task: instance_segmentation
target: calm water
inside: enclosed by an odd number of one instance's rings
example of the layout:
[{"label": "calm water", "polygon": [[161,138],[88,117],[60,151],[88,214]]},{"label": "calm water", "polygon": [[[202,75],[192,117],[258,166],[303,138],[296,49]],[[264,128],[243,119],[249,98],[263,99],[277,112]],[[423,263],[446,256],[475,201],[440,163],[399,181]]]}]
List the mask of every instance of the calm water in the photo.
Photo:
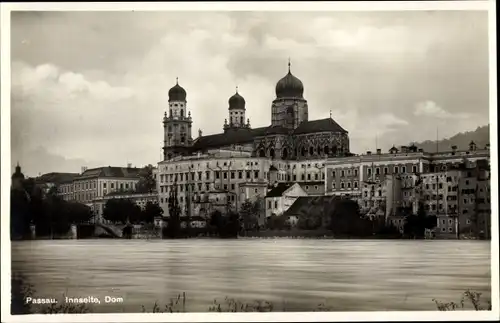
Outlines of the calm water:
[{"label": "calm water", "polygon": [[[131,240],[73,240],[12,242],[13,272],[23,273],[34,286],[38,297],[53,297],[62,301],[62,294],[72,297],[92,296],[101,298],[102,303],[93,307],[95,312],[140,312],[143,304],[150,309],[156,300],[163,305],[183,291],[187,296],[186,307],[188,311],[207,311],[214,298],[222,301],[226,296],[244,301],[259,299],[273,302],[276,306],[298,311],[315,309],[320,302],[334,310],[345,311],[397,310],[436,310],[432,298],[444,301],[459,301],[462,292],[471,289],[482,292],[484,298],[490,300],[490,243],[482,241],[433,241],[305,240],[287,239],[265,240],[206,240],[161,241]],[[104,304],[104,296],[124,297],[122,304]]]}]

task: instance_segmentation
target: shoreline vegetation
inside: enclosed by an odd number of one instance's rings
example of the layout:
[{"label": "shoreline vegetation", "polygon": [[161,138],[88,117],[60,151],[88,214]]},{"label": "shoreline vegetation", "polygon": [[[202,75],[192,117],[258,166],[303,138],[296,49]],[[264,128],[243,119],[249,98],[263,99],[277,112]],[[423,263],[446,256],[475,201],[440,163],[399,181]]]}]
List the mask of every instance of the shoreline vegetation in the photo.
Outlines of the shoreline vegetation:
[{"label": "shoreline vegetation", "polygon": [[[373,239],[417,239],[438,238],[432,234],[437,225],[437,217],[428,213],[422,202],[414,214],[413,208],[404,208],[400,210],[401,216],[398,227],[386,219],[385,205],[381,205],[377,212],[368,214],[356,201],[347,197],[329,196],[319,196],[288,213],[265,215],[265,201],[261,198],[254,200],[246,200],[236,207],[230,204],[208,207],[193,215],[180,204],[176,184],[172,189],[168,198],[168,217],[164,216],[164,210],[158,203],[148,202],[142,208],[130,199],[111,198],[105,204],[102,215],[96,214],[89,206],[73,201],[68,201],[61,198],[57,186],[52,187],[46,192],[36,185],[35,179],[27,179],[11,188],[11,240],[29,240],[41,238],[59,239],[110,238],[141,239],[179,239],[203,237],[214,237],[222,239],[243,237],[264,238],[285,237],[296,238]],[[477,223],[478,218],[474,217],[470,225],[460,228],[459,234],[446,235],[439,238],[458,239],[490,239],[491,234],[483,232]],[[151,176],[151,169],[147,168],[141,178],[140,192],[152,192],[156,186]]]},{"label": "shoreline vegetation", "polygon": [[[34,306],[30,304],[26,304],[25,299],[29,297],[36,298],[36,292],[31,284],[27,283],[25,279],[22,275],[13,275],[12,282],[11,315],[42,314],[74,314],[93,313],[92,307],[85,304],[66,303]],[[297,312],[298,310],[287,306],[286,302],[278,304],[263,300],[245,301],[226,297],[222,300],[214,299],[211,303],[207,303],[207,312],[231,313],[232,312]],[[467,290],[462,293],[461,299],[457,302],[444,302],[434,299],[429,300],[430,303],[434,302],[437,311],[457,311],[462,310],[487,311],[491,311],[492,305],[490,300],[483,301],[481,297],[483,293]],[[161,305],[156,301],[150,306],[143,305],[137,309],[137,313],[188,313],[187,306],[189,299],[184,291],[164,305]],[[341,311],[341,309],[336,309],[327,302],[321,302],[307,310],[302,309],[299,311],[324,312],[330,312]]]}]

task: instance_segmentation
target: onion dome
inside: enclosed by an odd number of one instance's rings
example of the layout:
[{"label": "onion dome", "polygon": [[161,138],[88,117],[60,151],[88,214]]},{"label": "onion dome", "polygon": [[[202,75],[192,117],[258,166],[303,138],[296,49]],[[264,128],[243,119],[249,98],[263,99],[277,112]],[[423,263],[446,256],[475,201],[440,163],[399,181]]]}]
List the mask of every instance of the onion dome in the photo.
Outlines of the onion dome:
[{"label": "onion dome", "polygon": [[169,101],[186,101],[186,97],[187,95],[185,89],[181,87],[178,83],[178,77],[176,80],[176,85],[170,89],[168,93],[169,97]]},{"label": "onion dome", "polygon": [[291,74],[290,67],[290,61],[288,64],[289,70],[286,76],[279,80],[276,86],[276,94],[277,98],[303,98],[303,94],[304,90],[303,84],[298,78]]},{"label": "onion dome", "polygon": [[238,93],[238,89],[236,87],[236,93],[231,97],[230,97],[228,101],[229,105],[229,110],[245,110],[245,99]]}]

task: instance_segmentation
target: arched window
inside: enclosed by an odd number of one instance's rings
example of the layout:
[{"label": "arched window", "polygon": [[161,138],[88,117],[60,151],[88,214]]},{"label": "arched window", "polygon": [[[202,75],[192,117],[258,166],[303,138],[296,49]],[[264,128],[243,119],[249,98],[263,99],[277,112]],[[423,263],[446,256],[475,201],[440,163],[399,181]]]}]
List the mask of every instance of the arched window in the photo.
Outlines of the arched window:
[{"label": "arched window", "polygon": [[274,149],[271,148],[269,153],[271,158],[274,159],[275,158],[275,154]]},{"label": "arched window", "polygon": [[330,146],[325,146],[323,150],[326,155],[329,155],[330,150],[329,147]]},{"label": "arched window", "polygon": [[282,153],[282,157],[285,161],[288,157],[288,152],[287,148],[284,148]]},{"label": "arched window", "polygon": [[309,155],[312,155],[310,156],[314,155],[314,147],[310,147],[309,150]]},{"label": "arched window", "polygon": [[174,110],[170,109],[170,116],[173,116],[173,111]]},{"label": "arched window", "polygon": [[335,156],[336,154],[337,156],[337,148],[338,147],[334,146],[333,145],[331,154]]},{"label": "arched window", "polygon": [[240,124],[243,125],[244,123],[244,118],[242,115],[240,118]]},{"label": "arched window", "polygon": [[266,155],[264,149],[261,149],[259,152],[259,157],[265,157]]},{"label": "arched window", "polygon": [[184,111],[182,108],[180,111],[180,116],[183,117],[184,117]]}]

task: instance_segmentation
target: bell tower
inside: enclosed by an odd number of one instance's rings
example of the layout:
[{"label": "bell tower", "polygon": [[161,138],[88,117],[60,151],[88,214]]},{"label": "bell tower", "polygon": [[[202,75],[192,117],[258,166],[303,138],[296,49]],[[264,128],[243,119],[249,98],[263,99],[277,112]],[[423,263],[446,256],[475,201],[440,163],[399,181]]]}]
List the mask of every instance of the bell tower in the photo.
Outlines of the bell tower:
[{"label": "bell tower", "polygon": [[164,156],[164,160],[168,160],[178,156],[188,154],[193,141],[192,136],[192,120],[190,112],[187,109],[186,91],[179,85],[177,77],[176,81],[176,85],[169,90],[168,112],[164,113],[163,123],[164,127],[164,145],[163,150]]}]

